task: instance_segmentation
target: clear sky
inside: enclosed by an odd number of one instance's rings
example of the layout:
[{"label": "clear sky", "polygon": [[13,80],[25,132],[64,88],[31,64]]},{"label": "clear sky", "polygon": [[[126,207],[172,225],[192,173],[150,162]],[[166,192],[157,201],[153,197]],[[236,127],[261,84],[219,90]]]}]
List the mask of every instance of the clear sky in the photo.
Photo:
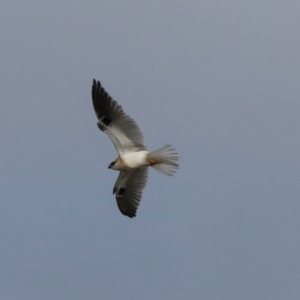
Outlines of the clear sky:
[{"label": "clear sky", "polygon": [[[300,300],[300,85],[300,2],[268,0],[190,1],[56,1],[14,1],[2,0],[0,12],[0,102],[0,300],[150,299]],[[180,155],[180,169],[174,177],[166,177],[152,169],[136,218],[130,219],[120,214],[111,191],[118,174],[106,167],[118,156],[109,138],[97,128],[91,97],[92,78],[100,80],[106,89],[138,123],[144,132],[149,150],[171,143]]]}]

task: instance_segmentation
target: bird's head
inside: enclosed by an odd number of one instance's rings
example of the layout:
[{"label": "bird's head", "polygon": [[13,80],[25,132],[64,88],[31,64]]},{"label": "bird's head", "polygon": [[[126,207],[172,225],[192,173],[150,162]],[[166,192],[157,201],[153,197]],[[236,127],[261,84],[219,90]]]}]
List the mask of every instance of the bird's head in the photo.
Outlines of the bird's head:
[{"label": "bird's head", "polygon": [[110,163],[108,167],[110,169],[114,169],[114,167],[116,163],[116,161],[114,161]]},{"label": "bird's head", "polygon": [[122,161],[119,156],[116,160],[111,163],[110,164],[108,167],[110,169],[122,171],[120,170],[124,170],[124,165],[122,165]]}]

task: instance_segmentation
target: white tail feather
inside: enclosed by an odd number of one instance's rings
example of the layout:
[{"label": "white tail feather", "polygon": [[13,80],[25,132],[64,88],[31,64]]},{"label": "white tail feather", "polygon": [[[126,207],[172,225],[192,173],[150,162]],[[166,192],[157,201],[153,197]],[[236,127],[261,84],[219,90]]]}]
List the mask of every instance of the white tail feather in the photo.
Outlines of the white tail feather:
[{"label": "white tail feather", "polygon": [[148,161],[149,161],[151,166],[158,171],[166,175],[172,176],[180,166],[176,163],[179,159],[178,155],[175,151],[171,146],[167,144],[160,148],[154,151],[150,152],[147,156]]}]

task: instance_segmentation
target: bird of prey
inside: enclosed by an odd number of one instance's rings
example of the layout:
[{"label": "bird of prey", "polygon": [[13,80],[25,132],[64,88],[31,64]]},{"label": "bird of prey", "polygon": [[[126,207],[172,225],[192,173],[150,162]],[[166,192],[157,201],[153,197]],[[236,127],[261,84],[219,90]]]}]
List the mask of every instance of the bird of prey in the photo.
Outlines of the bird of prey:
[{"label": "bird of prey", "polygon": [[115,147],[119,155],[116,160],[111,163],[107,168],[120,171],[119,175],[113,189],[119,209],[121,213],[131,218],[135,217],[142,195],[143,190],[146,186],[149,166],[166,175],[172,176],[179,166],[177,162],[179,158],[176,152],[171,146],[167,144],[157,150],[150,152],[147,151],[142,131],[133,119],[125,113],[120,105],[114,100],[109,95],[102,86],[100,82],[94,79],[92,87],[92,97],[94,109],[98,120],[97,124],[100,130],[104,132],[108,135]]}]

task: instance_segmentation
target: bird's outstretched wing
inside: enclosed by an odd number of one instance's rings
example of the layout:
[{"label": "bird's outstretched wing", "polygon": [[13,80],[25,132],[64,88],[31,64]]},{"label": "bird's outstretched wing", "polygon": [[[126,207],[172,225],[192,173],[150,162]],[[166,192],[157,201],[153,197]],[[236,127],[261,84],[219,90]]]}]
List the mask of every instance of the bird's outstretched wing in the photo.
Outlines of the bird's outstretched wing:
[{"label": "bird's outstretched wing", "polygon": [[134,169],[126,171],[121,171],[117,180],[114,187],[113,192],[116,196],[117,204],[122,214],[123,214],[131,218],[135,217],[139,204],[141,200],[143,190],[147,184],[148,170],[147,166],[142,168]]},{"label": "bird's outstretched wing", "polygon": [[129,116],[125,114],[122,108],[116,101],[112,99],[102,86],[100,82],[93,79],[92,94],[93,105],[97,116],[99,121],[98,123],[98,127],[109,136],[119,154],[123,154],[127,152],[130,152],[142,150],[146,150],[146,148],[143,134],[141,130],[134,120]]}]

